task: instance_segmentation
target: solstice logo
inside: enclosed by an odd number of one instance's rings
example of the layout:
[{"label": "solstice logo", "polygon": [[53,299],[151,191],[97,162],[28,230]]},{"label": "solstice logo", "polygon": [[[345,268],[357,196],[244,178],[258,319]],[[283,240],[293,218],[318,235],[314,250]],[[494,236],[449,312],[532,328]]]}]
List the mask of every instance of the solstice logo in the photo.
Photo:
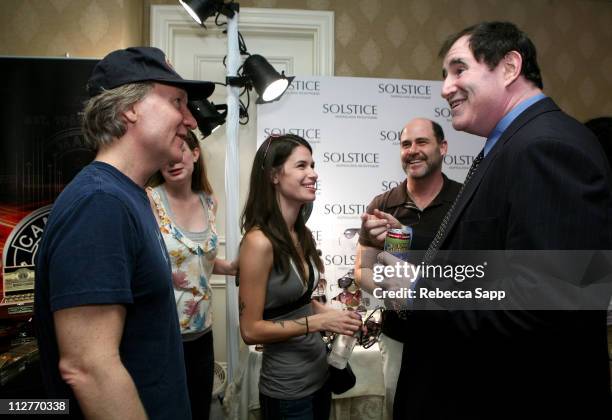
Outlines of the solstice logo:
[{"label": "solstice logo", "polygon": [[431,99],[431,85],[427,84],[397,83],[378,83],[378,93],[388,95],[392,98],[400,98],[423,99]]},{"label": "solstice logo", "polygon": [[294,79],[289,85],[285,94],[309,95],[313,95],[317,96],[320,95],[320,81],[306,80],[298,80]]},{"label": "solstice logo", "polygon": [[400,185],[403,181],[389,180],[383,180],[381,183],[381,191],[385,192],[390,190]]},{"label": "solstice logo", "polygon": [[475,157],[471,155],[463,155],[447,154],[443,160],[445,165],[450,169],[469,169]]},{"label": "solstice logo", "polygon": [[264,132],[265,136],[276,135],[293,134],[302,137],[310,143],[320,143],[321,137],[321,128],[295,128],[265,127]]},{"label": "solstice logo", "polygon": [[323,152],[323,163],[331,163],[338,167],[370,168],[378,168],[380,165],[380,154],[371,152]]},{"label": "solstice logo", "polygon": [[311,230],[312,235],[316,243],[319,244],[323,241],[323,231],[321,230]]},{"label": "solstice logo", "polygon": [[355,254],[325,254],[323,258],[324,265],[329,266],[329,265],[340,266],[354,266],[355,262]]},{"label": "solstice logo", "polygon": [[400,129],[399,131],[395,130],[381,130],[380,132],[379,130],[379,135],[378,139],[382,142],[389,143],[396,146],[400,144],[400,140],[402,131]]},{"label": "solstice logo", "polygon": [[367,206],[361,203],[326,203],[324,206],[324,215],[332,215],[336,216],[340,219],[346,218],[350,219],[359,218],[361,214],[365,213]]},{"label": "solstice logo", "polygon": [[452,121],[452,116],[450,108],[444,107],[435,107],[434,110],[434,116],[437,118],[443,118],[450,122]]},{"label": "solstice logo", "polygon": [[350,119],[378,119],[378,105],[370,104],[347,104],[327,103],[322,105],[322,114],[332,114],[335,118]]}]

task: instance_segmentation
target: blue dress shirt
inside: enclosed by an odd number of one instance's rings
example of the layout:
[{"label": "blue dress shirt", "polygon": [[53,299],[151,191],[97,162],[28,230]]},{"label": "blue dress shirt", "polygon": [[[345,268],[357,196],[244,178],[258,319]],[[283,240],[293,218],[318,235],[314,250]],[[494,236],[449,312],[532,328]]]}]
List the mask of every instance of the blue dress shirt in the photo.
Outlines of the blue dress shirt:
[{"label": "blue dress shirt", "polygon": [[532,105],[546,97],[545,93],[540,93],[532,97],[524,100],[518,104],[500,120],[486,140],[483,153],[485,158],[503,133],[516,118],[525,110]]}]

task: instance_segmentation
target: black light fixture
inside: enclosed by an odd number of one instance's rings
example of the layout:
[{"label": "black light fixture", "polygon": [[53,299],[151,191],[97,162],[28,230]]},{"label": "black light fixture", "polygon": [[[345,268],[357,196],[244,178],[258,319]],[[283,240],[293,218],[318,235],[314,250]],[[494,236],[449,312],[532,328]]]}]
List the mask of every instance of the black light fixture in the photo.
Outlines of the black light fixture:
[{"label": "black light fixture", "polygon": [[229,17],[233,17],[235,12],[237,12],[239,7],[238,3],[230,2],[225,4],[223,0],[179,0],[179,2],[196,22],[204,27],[204,21],[209,17],[219,13]]},{"label": "black light fixture", "polygon": [[286,77],[284,71],[280,75],[273,67],[263,56],[256,54],[248,56],[243,65],[243,76],[249,79],[259,96],[257,103],[265,103],[274,101],[279,99],[286,90],[294,78],[294,76]]},{"label": "black light fixture", "polygon": [[255,54],[251,55],[247,53],[249,56],[244,62],[241,68],[242,72],[239,71],[239,76],[231,77],[226,77],[226,83],[231,86],[245,87],[248,90],[255,88],[259,96],[256,102],[259,104],[272,102],[280,99],[280,98],[294,78],[294,76],[286,77],[283,71],[280,75],[273,67],[263,56]]},{"label": "black light fixture", "polygon": [[[263,56],[256,54],[251,55],[248,51],[242,35],[238,31],[238,43],[241,56],[248,56],[238,71],[236,76],[229,76],[225,79],[227,85],[246,88],[240,94],[247,93],[247,102],[246,107],[240,100],[240,123],[245,125],[248,121],[248,114],[247,110],[250,100],[249,91],[254,88],[258,94],[257,104],[261,104],[276,101],[283,95],[294,78],[285,76],[284,71],[279,74],[269,62]],[[239,11],[239,4],[231,0],[226,3],[224,0],[179,0],[180,3],[195,21],[202,26],[204,21],[209,17],[216,15],[215,24],[221,26],[225,24],[216,21],[220,14],[231,18]],[[221,120],[221,114],[202,103],[198,106],[200,110],[192,111],[194,117],[201,112],[205,112],[205,116],[201,117],[205,123],[201,125],[201,131],[206,137],[205,131],[209,130],[207,126]],[[218,124],[223,124],[227,110],[225,106],[225,111],[222,115],[223,121]]]},{"label": "black light fixture", "polygon": [[201,100],[188,101],[188,107],[196,120],[198,125],[198,128],[204,137],[207,137],[224,124],[226,119],[227,111],[227,105],[223,104],[221,105],[217,105],[205,99]]}]

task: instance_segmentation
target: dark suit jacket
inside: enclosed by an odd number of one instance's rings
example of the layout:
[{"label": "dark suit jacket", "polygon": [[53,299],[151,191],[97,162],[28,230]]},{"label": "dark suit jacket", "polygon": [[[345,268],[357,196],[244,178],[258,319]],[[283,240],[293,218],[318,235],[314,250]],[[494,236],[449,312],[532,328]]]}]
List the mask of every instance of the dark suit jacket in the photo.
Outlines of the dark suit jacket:
[{"label": "dark suit jacket", "polygon": [[[414,324],[423,326],[405,346],[403,358],[404,367],[395,396],[395,419],[516,418],[539,416],[543,418],[612,418],[599,412],[609,409],[610,388],[605,311],[509,311],[451,310],[447,311],[415,311],[412,315]],[[440,248],[448,255],[459,250],[578,250],[611,249],[612,207],[610,173],[605,157],[594,136],[582,125],[559,110],[553,101],[547,98],[534,104],[515,119],[480,165],[457,204]],[[505,285],[526,280],[520,278],[523,274],[519,268],[505,279]]]}]

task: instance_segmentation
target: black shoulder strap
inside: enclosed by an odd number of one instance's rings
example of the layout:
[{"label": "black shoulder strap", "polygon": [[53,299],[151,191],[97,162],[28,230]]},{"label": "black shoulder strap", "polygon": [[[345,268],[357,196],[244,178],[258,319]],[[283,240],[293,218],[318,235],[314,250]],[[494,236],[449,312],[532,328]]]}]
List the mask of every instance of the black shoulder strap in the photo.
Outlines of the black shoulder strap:
[{"label": "black shoulder strap", "polygon": [[266,320],[278,317],[293,311],[307,304],[311,301],[311,297],[313,292],[314,282],[314,270],[311,262],[309,258],[307,262],[309,270],[308,286],[306,292],[297,300],[284,305],[272,308],[264,309],[263,315],[263,319]]}]

